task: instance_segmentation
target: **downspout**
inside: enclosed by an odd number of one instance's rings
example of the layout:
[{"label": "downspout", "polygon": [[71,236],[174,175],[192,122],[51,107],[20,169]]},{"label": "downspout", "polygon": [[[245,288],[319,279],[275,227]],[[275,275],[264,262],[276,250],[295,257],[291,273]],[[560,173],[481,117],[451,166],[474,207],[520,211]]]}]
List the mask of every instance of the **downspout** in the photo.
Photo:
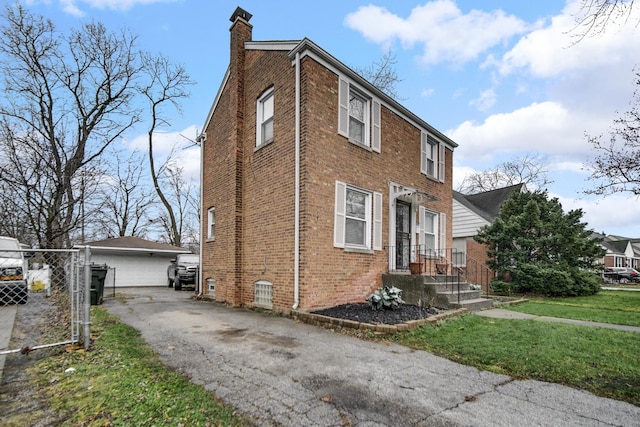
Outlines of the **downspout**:
[{"label": "downspout", "polygon": [[296,310],[299,305],[299,261],[300,217],[300,55],[297,51],[295,59],[295,196],[294,219],[294,303],[291,309]]},{"label": "downspout", "polygon": [[204,294],[203,285],[203,253],[205,240],[203,235],[208,224],[204,223],[208,220],[208,215],[205,215],[203,211],[203,189],[204,185],[203,181],[204,173],[203,174],[204,166],[204,145],[206,138],[206,134],[203,129],[203,133],[196,139],[200,146],[200,207],[199,205],[200,213],[200,222],[199,245],[199,257],[198,278],[196,286],[196,292],[199,297]]}]

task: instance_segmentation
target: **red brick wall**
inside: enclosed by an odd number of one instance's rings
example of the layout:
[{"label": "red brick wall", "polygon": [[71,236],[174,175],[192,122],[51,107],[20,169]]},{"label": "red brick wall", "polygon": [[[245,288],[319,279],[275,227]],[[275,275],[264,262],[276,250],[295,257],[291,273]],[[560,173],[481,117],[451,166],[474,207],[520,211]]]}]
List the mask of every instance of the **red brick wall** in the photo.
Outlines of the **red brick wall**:
[{"label": "red brick wall", "polygon": [[[203,148],[203,221],[209,207],[216,206],[216,241],[203,243],[203,278],[216,278],[216,299],[238,305],[253,305],[254,282],[264,280],[274,283],[273,308],[286,311],[294,304],[294,264],[295,70],[285,52],[249,50],[243,54],[231,53],[236,63],[206,131],[207,138]],[[447,247],[451,247],[452,199],[452,151],[446,150],[446,184],[430,180],[420,173],[420,130],[382,105],[382,153],[376,153],[353,144],[337,133],[338,101],[338,76],[308,56],[301,60],[301,100],[300,297],[300,308],[326,307],[348,302],[362,302],[373,290],[381,285],[381,274],[387,271],[387,252],[357,253],[333,247],[335,180],[383,194],[383,246],[389,246],[389,182],[393,181],[435,195],[442,200],[428,204],[430,209],[447,214]],[[269,87],[274,87],[274,141],[255,149],[256,100]],[[250,27],[236,25],[241,31],[237,38],[250,37]],[[232,47],[237,46],[232,35]]]},{"label": "red brick wall", "polygon": [[487,245],[476,242],[471,236],[466,239],[467,263],[467,270],[471,277],[468,279],[475,284],[481,285],[486,292],[487,287],[494,275],[493,271],[488,269],[486,262],[488,260],[487,249]]}]

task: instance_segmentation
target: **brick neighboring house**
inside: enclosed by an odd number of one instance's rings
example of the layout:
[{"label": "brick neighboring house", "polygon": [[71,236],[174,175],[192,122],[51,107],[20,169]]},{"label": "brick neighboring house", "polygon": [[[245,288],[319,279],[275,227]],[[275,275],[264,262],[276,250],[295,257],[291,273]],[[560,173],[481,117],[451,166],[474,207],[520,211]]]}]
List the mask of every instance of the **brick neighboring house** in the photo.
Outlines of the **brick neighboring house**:
[{"label": "brick neighboring house", "polygon": [[488,258],[486,245],[478,243],[474,239],[479,229],[486,225],[490,225],[499,216],[502,205],[511,195],[515,191],[527,191],[523,183],[470,195],[466,195],[453,190],[453,206],[452,233],[454,253],[459,253],[459,257],[454,256],[459,267],[464,267],[467,271],[468,280],[482,286],[485,291],[488,284],[493,276],[493,272],[486,267],[486,262]]},{"label": "brick neighboring house", "polygon": [[216,299],[237,306],[256,306],[282,311],[328,307],[350,302],[361,302],[382,284],[382,274],[391,271],[405,271],[416,256],[416,247],[451,248],[452,160],[456,143],[398,103],[307,38],[297,41],[252,41],[251,15],[238,7],[230,19],[230,63],[199,138],[202,145],[202,266],[203,292]]},{"label": "brick neighboring house", "polygon": [[608,235],[593,233],[592,238],[597,238],[602,239],[600,244],[606,251],[602,261],[603,267],[629,267],[638,269],[640,264],[640,239],[634,239],[620,236]]}]

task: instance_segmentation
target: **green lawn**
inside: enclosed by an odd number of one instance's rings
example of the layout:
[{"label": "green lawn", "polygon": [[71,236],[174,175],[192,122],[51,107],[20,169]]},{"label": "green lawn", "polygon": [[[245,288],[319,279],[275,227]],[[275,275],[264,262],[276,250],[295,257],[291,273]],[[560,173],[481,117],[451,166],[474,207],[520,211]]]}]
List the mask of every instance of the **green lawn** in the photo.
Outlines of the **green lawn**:
[{"label": "green lawn", "polygon": [[598,295],[586,297],[562,298],[534,298],[525,303],[509,305],[502,307],[510,310],[537,315],[584,320],[640,327],[640,291],[601,291]]},{"label": "green lawn", "polygon": [[[51,408],[65,419],[62,426],[104,426],[108,425],[137,426],[237,426],[244,425],[243,420],[233,415],[233,409],[218,402],[213,394],[190,382],[188,378],[168,369],[160,363],[136,330],[124,324],[100,307],[92,307],[92,337],[96,338],[90,352],[73,351],[44,359],[30,369],[30,374],[40,395],[49,402]],[[8,425],[20,425],[10,420],[5,420]],[[74,372],[64,372],[69,367],[75,368]],[[22,420],[25,425],[32,425],[30,421]]]},{"label": "green lawn", "polygon": [[[640,405],[640,333],[528,320],[504,320],[487,318],[469,314],[435,325],[426,325],[414,330],[393,335],[391,340],[410,347],[427,351],[467,365],[517,378],[527,378],[556,383],[590,391],[595,394]],[[606,294],[583,298],[556,298],[548,300],[536,300],[520,307],[555,307],[556,311],[543,313],[560,317],[570,317],[603,322],[605,318],[616,319],[626,317],[637,318],[639,314],[640,294],[626,295],[632,292]]]}]

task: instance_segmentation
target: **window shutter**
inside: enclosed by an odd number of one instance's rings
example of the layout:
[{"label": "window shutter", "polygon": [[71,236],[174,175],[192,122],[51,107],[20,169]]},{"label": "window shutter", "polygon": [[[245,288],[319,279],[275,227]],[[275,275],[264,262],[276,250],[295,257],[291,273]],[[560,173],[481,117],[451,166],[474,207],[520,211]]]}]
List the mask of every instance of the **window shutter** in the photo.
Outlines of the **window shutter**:
[{"label": "window shutter", "polygon": [[373,99],[372,104],[372,138],[371,147],[373,151],[380,153],[381,151],[381,104],[377,99]]},{"label": "window shutter", "polygon": [[446,248],[446,214],[444,213],[440,213],[440,242],[439,246],[441,250],[445,250]]},{"label": "window shutter", "polygon": [[339,105],[338,128],[338,133],[348,138],[349,136],[349,83],[341,77],[339,79],[339,89],[338,93],[339,99]]},{"label": "window shutter", "polygon": [[382,250],[382,222],[383,200],[381,193],[373,192],[373,199],[374,200],[373,207],[373,250]]},{"label": "window shutter", "polygon": [[445,148],[444,144],[440,143],[439,146],[439,167],[438,165],[439,181],[441,182],[445,182]]},{"label": "window shutter", "polygon": [[344,248],[345,244],[345,228],[346,206],[346,184],[338,181],[335,182],[335,197],[334,220],[334,247]]},{"label": "window shutter", "polygon": [[427,133],[423,131],[421,131],[421,140],[420,163],[420,169],[421,173],[427,174],[427,147],[428,149]]}]

